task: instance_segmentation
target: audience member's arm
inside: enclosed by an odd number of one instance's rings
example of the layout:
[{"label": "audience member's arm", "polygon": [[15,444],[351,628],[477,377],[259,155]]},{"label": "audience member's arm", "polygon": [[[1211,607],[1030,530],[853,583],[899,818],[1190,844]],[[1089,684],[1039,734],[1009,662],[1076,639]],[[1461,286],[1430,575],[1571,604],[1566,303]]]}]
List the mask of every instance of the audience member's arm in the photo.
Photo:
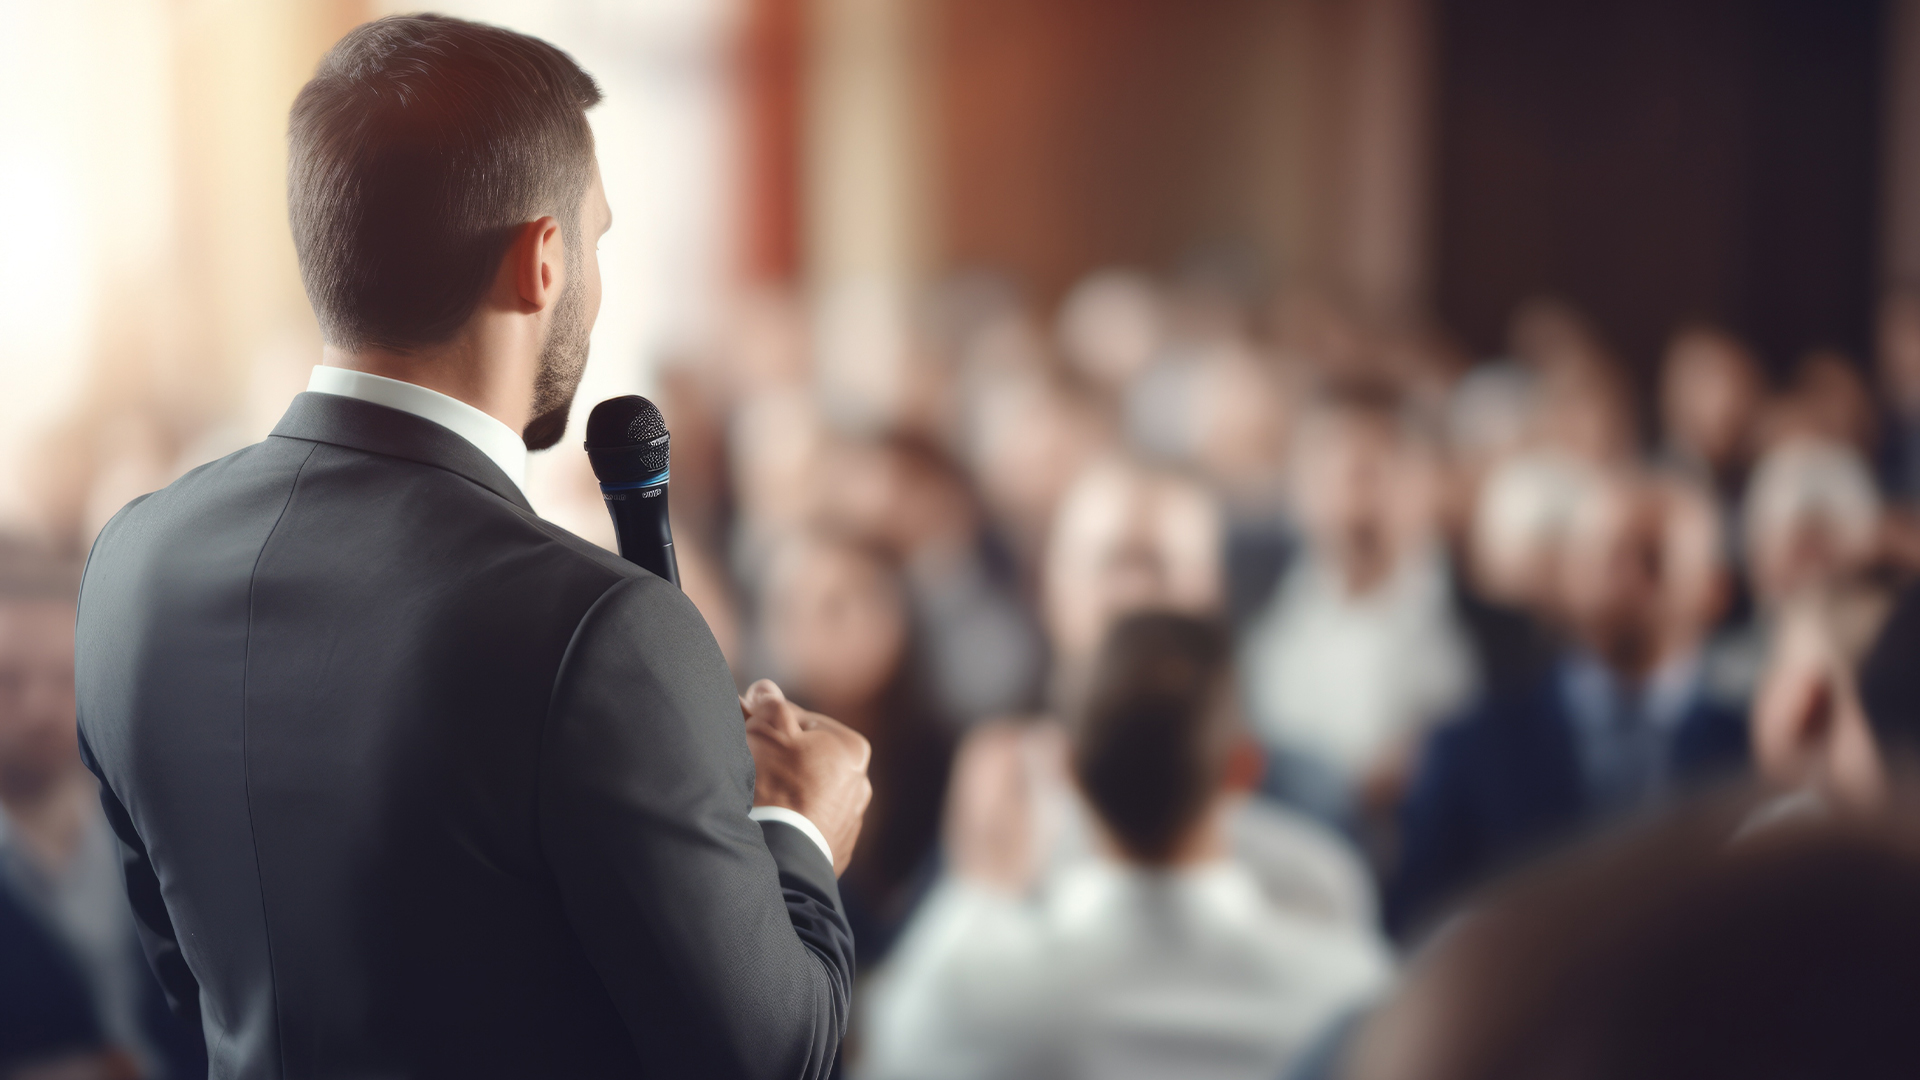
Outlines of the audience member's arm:
[{"label": "audience member's arm", "polygon": [[107,820],[120,842],[125,885],[141,945],[173,1011],[191,1024],[199,1024],[199,987],[181,951],[161,893],[159,880],[143,841],[136,832],[128,812],[109,787],[83,732],[80,736],[80,751],[84,764],[100,780],[101,800]]},{"label": "audience member's arm", "polygon": [[1024,895],[1032,882],[1037,860],[1023,733],[1016,728],[998,726],[979,729],[961,748],[955,761],[946,814],[947,877],[926,900],[863,996],[863,1080],[945,1080],[992,1075],[1015,1041],[1021,1015],[1032,1012],[1029,995],[1038,990],[1031,966],[1037,956],[1040,927]]},{"label": "audience member's arm", "polygon": [[[582,620],[563,666],[544,732],[540,812],[543,838],[566,908],[639,1049],[659,1076],[816,1078],[828,1074],[847,1024],[853,971],[851,934],[839,904],[834,867],[809,837],[790,825],[751,821],[756,776],[741,708],[723,659],[696,610],[677,589],[651,577],[627,580],[611,589]],[[790,758],[775,769],[816,802],[791,808],[812,818],[840,860],[849,855],[865,800],[865,742],[842,726],[815,717],[815,725],[778,734]]]}]

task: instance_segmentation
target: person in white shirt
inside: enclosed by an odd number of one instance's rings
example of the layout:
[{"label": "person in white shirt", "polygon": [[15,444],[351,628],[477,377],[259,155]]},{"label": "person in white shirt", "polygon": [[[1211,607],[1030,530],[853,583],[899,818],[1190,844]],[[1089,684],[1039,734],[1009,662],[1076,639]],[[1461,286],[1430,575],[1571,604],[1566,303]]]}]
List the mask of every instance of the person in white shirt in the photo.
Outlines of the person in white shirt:
[{"label": "person in white shirt", "polygon": [[864,995],[864,1050],[856,1072],[866,1080],[934,1080],[1168,1077],[1272,1080],[1326,1025],[1382,989],[1392,972],[1386,950],[1371,931],[1300,917],[1270,902],[1248,866],[1230,856],[1228,791],[1237,773],[1258,768],[1259,753],[1243,733],[1231,692],[1230,645],[1217,625],[1184,615],[1133,614],[1116,625],[1100,657],[1071,742],[1072,772],[1097,821],[1101,855],[1048,878],[1038,896],[1026,895],[1038,863],[1018,737],[975,739],[956,768],[948,818],[950,869]]},{"label": "person in white shirt", "polygon": [[1245,629],[1240,654],[1244,698],[1257,733],[1273,755],[1268,787],[1292,804],[1342,824],[1396,803],[1407,751],[1425,726],[1454,712],[1476,691],[1480,674],[1469,638],[1455,611],[1449,565],[1436,535],[1436,475],[1431,449],[1393,393],[1360,385],[1325,388],[1308,414],[1296,443],[1288,497],[1304,541],[1269,605]]}]

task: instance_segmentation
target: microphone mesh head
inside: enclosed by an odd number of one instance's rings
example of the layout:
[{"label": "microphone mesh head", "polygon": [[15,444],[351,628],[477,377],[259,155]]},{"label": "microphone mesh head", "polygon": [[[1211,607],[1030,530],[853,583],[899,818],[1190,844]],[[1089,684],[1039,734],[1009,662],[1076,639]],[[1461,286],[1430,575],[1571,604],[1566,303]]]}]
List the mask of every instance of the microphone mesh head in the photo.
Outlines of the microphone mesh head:
[{"label": "microphone mesh head", "polygon": [[667,430],[661,411],[650,401],[636,394],[607,399],[596,405],[589,417],[586,432],[586,445],[589,451],[635,446],[648,448],[639,453],[636,463],[644,470],[643,475],[667,469],[669,457]]}]

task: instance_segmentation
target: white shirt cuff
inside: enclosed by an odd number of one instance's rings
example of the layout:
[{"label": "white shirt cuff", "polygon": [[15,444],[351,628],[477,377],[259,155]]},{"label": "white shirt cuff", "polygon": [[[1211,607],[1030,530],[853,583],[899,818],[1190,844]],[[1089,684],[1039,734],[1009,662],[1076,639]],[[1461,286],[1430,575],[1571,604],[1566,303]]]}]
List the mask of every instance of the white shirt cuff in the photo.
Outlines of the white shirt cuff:
[{"label": "white shirt cuff", "polygon": [[812,821],[798,812],[785,807],[767,805],[751,807],[748,818],[757,822],[778,822],[794,827],[808,837],[826,857],[830,866],[834,864],[834,857],[828,841]]}]

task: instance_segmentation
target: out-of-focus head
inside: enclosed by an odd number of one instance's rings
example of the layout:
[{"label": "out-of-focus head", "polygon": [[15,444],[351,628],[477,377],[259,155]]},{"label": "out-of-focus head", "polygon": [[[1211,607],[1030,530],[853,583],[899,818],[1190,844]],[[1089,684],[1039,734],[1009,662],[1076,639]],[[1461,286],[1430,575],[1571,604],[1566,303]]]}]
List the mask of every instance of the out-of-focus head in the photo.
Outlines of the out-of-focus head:
[{"label": "out-of-focus head", "polygon": [[1214,622],[1176,614],[1140,613],[1117,621],[1101,646],[1084,705],[1072,729],[1072,765],[1077,782],[1109,834],[1127,857],[1151,865],[1172,861],[1220,794],[1242,730],[1231,691],[1229,635]]},{"label": "out-of-focus head", "polygon": [[889,686],[907,657],[909,621],[903,589],[893,562],[876,548],[831,533],[805,532],[784,541],[772,557],[762,597],[762,626],[767,652],[778,680],[796,700],[858,724]]},{"label": "out-of-focus head", "polygon": [[1415,960],[1395,996],[1366,1023],[1342,1071],[1347,1080],[1782,1080],[1801,1077],[1896,1077],[1911,1071],[1913,1018],[1920,1011],[1920,834],[1910,813],[1781,822],[1734,839],[1753,818],[1749,799],[1692,807],[1637,834],[1589,846],[1490,895]]},{"label": "out-of-focus head", "polygon": [[1060,504],[1049,540],[1044,572],[1046,620],[1057,659],[1065,669],[1087,664],[1110,626],[1121,616],[1147,609],[1206,615],[1216,612],[1222,600],[1222,526],[1216,502],[1202,486],[1179,474],[1109,459],[1091,466],[1074,484]]},{"label": "out-of-focus head", "polygon": [[1761,459],[1749,484],[1745,506],[1744,541],[1755,594],[1763,605],[1775,605],[1796,592],[1828,586],[1854,574],[1874,556],[1883,507],[1872,475],[1856,450],[1838,443],[1803,439],[1777,445]]},{"label": "out-of-focus head", "polygon": [[1600,485],[1574,509],[1561,569],[1561,611],[1569,630],[1579,642],[1620,674],[1638,678],[1662,658],[1663,605],[1667,601],[1665,572],[1666,538],[1661,502],[1655,489],[1643,478],[1627,471],[1607,473]]},{"label": "out-of-focus head", "polygon": [[922,555],[956,554],[976,541],[980,519],[967,476],[949,454],[927,439],[909,433],[896,433],[882,438],[844,441],[830,449],[821,473],[816,517],[831,525],[874,540],[905,564]]},{"label": "out-of-focus head", "polygon": [[1591,361],[1550,368],[1541,382],[1534,437],[1539,444],[1607,466],[1623,464],[1633,456],[1637,439],[1635,422],[1627,389],[1616,369],[1600,357]]},{"label": "out-of-focus head", "polygon": [[1789,389],[1770,405],[1762,425],[1761,442],[1767,448],[1802,439],[1815,439],[1851,446],[1863,454],[1871,454],[1878,438],[1878,419],[1871,394],[1859,369],[1845,355],[1824,348],[1805,355],[1796,367]]},{"label": "out-of-focus head", "polygon": [[1351,592],[1363,595],[1386,581],[1402,556],[1432,531],[1436,512],[1437,486],[1432,449],[1399,394],[1384,384],[1356,383],[1330,385],[1318,394],[1301,423],[1293,448],[1289,489],[1297,522],[1316,551],[1339,568]]},{"label": "out-of-focus head", "polygon": [[496,27],[435,15],[400,15],[369,22],[348,33],[332,48],[294,102],[289,125],[289,209],[303,280],[328,345],[351,351],[375,347],[402,353],[447,342],[466,324],[495,280],[520,227],[549,216],[561,225],[567,281],[551,318],[535,377],[533,417],[524,435],[530,448],[543,449],[559,440],[586,361],[587,343],[600,300],[598,263],[583,216],[604,210],[586,112],[602,97],[593,79],[562,51],[538,39]]},{"label": "out-of-focus head", "polygon": [[1905,418],[1920,417],[1920,293],[1910,289],[1892,291],[1884,300],[1879,313],[1877,365],[1881,388],[1892,408]]},{"label": "out-of-focus head", "polygon": [[43,789],[79,766],[75,728],[74,635],[79,572],[78,564],[28,544],[0,544],[0,790],[24,794]]},{"label": "out-of-focus head", "polygon": [[1509,349],[1516,358],[1548,374],[1568,367],[1583,367],[1602,362],[1604,350],[1590,321],[1574,306],[1555,297],[1535,296],[1517,306],[1509,322],[1508,333]]},{"label": "out-of-focus head", "polygon": [[1113,441],[1112,425],[1097,403],[1078,385],[1039,370],[1010,374],[981,388],[973,413],[967,448],[986,503],[1017,545],[1030,554],[1040,543],[1068,485]]},{"label": "out-of-focus head", "polygon": [[1469,525],[1469,561],[1478,590],[1490,600],[1547,615],[1555,614],[1559,603],[1557,588],[1566,547],[1577,509],[1604,487],[1604,474],[1588,461],[1565,454],[1538,452],[1508,457],[1495,466],[1480,485]]},{"label": "out-of-focus head", "polygon": [[1117,390],[1132,380],[1151,360],[1163,341],[1166,315],[1163,300],[1155,283],[1143,274],[1126,270],[1110,269],[1094,273],[1077,284],[1062,302],[1058,317],[1058,336],[1063,353],[1083,376],[1102,386]]},{"label": "out-of-focus head", "polygon": [[1731,598],[1732,585],[1726,552],[1727,543],[1719,512],[1712,494],[1697,484],[1669,476],[1655,482],[1655,494],[1662,523],[1662,550],[1659,567],[1662,582],[1662,655],[1669,658],[1697,650],[1726,611]]},{"label": "out-of-focus head", "polygon": [[1683,329],[1670,340],[1663,363],[1659,403],[1664,437],[1669,446],[1700,461],[1720,474],[1736,468],[1749,449],[1763,387],[1758,364],[1745,346],[1725,331],[1707,325]]}]

